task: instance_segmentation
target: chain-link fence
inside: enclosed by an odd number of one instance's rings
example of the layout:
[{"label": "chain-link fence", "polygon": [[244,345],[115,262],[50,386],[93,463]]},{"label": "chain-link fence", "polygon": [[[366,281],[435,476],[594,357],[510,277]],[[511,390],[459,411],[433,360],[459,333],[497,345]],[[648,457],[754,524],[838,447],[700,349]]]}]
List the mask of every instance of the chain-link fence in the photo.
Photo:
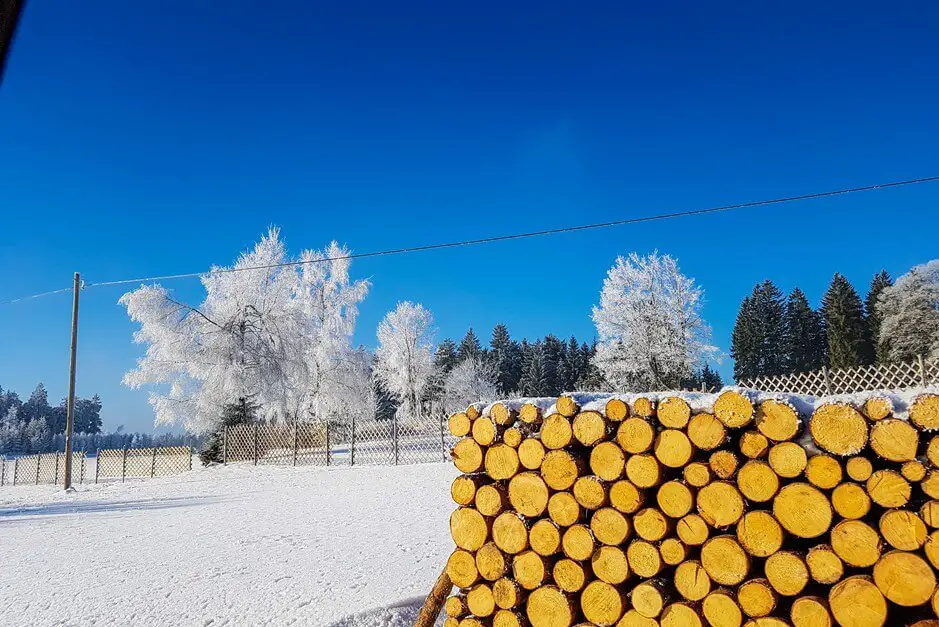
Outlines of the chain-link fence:
[{"label": "chain-link fence", "polygon": [[931,360],[920,357],[914,361],[864,366],[842,369],[833,369],[823,368],[816,371],[775,376],[760,377],[738,381],[740,385],[770,392],[785,392],[817,396],[885,389],[898,389],[939,384],[939,359]]},{"label": "chain-link fence", "polygon": [[441,419],[430,417],[419,420],[400,421],[396,419],[347,423],[325,422],[286,424],[274,424],[262,423],[232,426],[226,429],[223,444],[223,459],[225,463],[250,462],[259,465],[389,465],[434,462],[448,460],[448,452],[453,440]]},{"label": "chain-link fence", "polygon": [[[0,458],[0,486],[11,485],[22,485],[55,484],[64,481],[66,455],[61,452],[54,452],[23,456],[11,459]],[[86,458],[84,452],[73,452],[71,470],[72,478],[72,483],[80,483],[85,480],[86,468]]]}]

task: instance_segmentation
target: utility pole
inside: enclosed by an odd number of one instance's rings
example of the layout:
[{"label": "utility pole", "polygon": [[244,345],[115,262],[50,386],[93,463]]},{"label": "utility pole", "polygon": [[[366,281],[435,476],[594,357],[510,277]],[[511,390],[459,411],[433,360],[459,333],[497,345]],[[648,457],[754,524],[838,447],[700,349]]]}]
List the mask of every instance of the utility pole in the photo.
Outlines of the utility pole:
[{"label": "utility pole", "polygon": [[63,486],[65,490],[71,489],[72,451],[72,439],[74,422],[75,402],[75,386],[77,351],[78,318],[79,308],[79,295],[81,287],[80,273],[76,271],[74,275],[72,320],[69,377],[69,383],[67,403],[67,413],[65,439],[65,462]]}]

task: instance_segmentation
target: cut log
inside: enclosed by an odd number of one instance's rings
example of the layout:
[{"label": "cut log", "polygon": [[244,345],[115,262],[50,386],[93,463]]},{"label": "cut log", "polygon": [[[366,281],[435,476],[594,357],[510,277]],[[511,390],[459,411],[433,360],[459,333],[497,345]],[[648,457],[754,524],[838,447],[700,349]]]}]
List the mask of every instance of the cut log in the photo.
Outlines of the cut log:
[{"label": "cut log", "polygon": [[928,471],[926,476],[920,483],[920,487],[926,495],[933,499],[939,499],[939,471],[935,470]]},{"label": "cut log", "polygon": [[905,607],[913,607],[925,604],[929,601],[936,589],[937,582],[934,571],[926,561],[914,553],[902,551],[891,551],[882,556],[873,568],[873,579],[875,584],[889,601]]},{"label": "cut log", "polygon": [[605,507],[594,512],[590,520],[590,527],[595,539],[602,544],[614,546],[621,545],[629,535],[631,530],[629,521],[622,513],[611,507]]},{"label": "cut log", "polygon": [[846,463],[846,470],[848,475],[853,481],[864,482],[869,479],[873,471],[873,467],[871,461],[864,457],[850,457]]},{"label": "cut log", "polygon": [[909,414],[911,422],[920,429],[929,431],[939,429],[939,395],[930,393],[918,395],[909,408]]},{"label": "cut log", "polygon": [[476,509],[468,507],[460,507],[450,515],[450,527],[451,535],[457,547],[469,551],[477,551],[489,539],[490,529],[490,524]]},{"label": "cut log", "polygon": [[546,451],[540,440],[532,438],[526,438],[518,445],[518,453],[520,464],[530,470],[539,470],[545,455]]},{"label": "cut log", "polygon": [[473,404],[468,407],[465,412],[469,419],[474,421],[482,415],[481,410],[481,406],[477,404]]},{"label": "cut log", "polygon": [[619,479],[623,476],[625,468],[625,454],[618,444],[614,442],[601,442],[592,449],[590,455],[590,467],[592,472],[605,481],[615,481]]},{"label": "cut log", "polygon": [[832,506],[839,515],[846,519],[857,519],[862,518],[867,515],[871,507],[871,500],[865,489],[857,484],[851,482],[838,485],[832,493],[831,498]]},{"label": "cut log", "polygon": [[467,614],[468,610],[466,605],[465,596],[452,596],[447,598],[444,604],[444,611],[448,617],[459,618]]},{"label": "cut log", "polygon": [[506,426],[510,426],[515,423],[519,413],[515,410],[508,407],[503,402],[496,402],[490,409],[490,417],[496,425]]},{"label": "cut log", "polygon": [[464,412],[456,412],[458,413],[451,414],[448,419],[448,429],[453,436],[462,438],[470,433],[472,422]]},{"label": "cut log", "polygon": [[451,454],[457,469],[466,474],[478,472],[482,467],[483,463],[484,451],[476,441],[471,438],[464,438],[456,443],[453,448]]},{"label": "cut log", "polygon": [[912,460],[904,463],[901,467],[901,475],[910,482],[920,482],[926,477],[927,471],[926,465],[917,460]]},{"label": "cut log", "polygon": [[634,587],[630,595],[631,604],[638,613],[646,618],[655,619],[660,615],[667,601],[667,598],[661,585],[656,582],[647,581],[638,584]]},{"label": "cut log", "polygon": [[648,618],[639,614],[635,609],[631,609],[626,612],[621,620],[617,623],[617,627],[660,627],[657,620]]},{"label": "cut log", "polygon": [[790,609],[790,617],[793,627],[832,627],[832,618],[828,609],[828,605],[826,601],[820,597],[808,596],[803,596],[794,600]]},{"label": "cut log", "polygon": [[632,514],[640,509],[644,502],[644,492],[638,488],[628,480],[621,480],[616,482],[610,487],[609,496],[611,506],[621,512],[628,514]]},{"label": "cut log", "polygon": [[579,592],[586,585],[588,578],[588,572],[584,565],[568,558],[562,558],[555,563],[552,574],[554,582],[563,592],[574,593]]},{"label": "cut log", "polygon": [[932,467],[939,467],[939,436],[932,436],[929,440],[926,451],[926,456]]},{"label": "cut log", "polygon": [[643,418],[651,418],[655,413],[655,405],[651,398],[643,397],[639,397],[634,400],[633,404],[632,413]]},{"label": "cut log", "polygon": [[612,546],[601,546],[596,550],[591,559],[591,565],[593,574],[600,580],[613,585],[618,585],[627,579],[630,573],[627,557],[623,550],[618,547]]},{"label": "cut log", "polygon": [[748,555],[733,536],[725,535],[710,539],[703,546],[701,550],[701,564],[710,577],[718,584],[733,586],[741,583],[749,573],[750,567],[750,560]]},{"label": "cut log", "polygon": [[689,438],[694,445],[701,450],[710,451],[717,448],[726,441],[727,437],[726,428],[722,422],[717,419],[714,415],[706,413],[700,413],[695,415],[691,418],[687,427],[687,431]]},{"label": "cut log", "polygon": [[483,485],[478,489],[474,500],[476,509],[484,516],[489,517],[495,517],[507,508],[509,504],[508,496],[504,486],[496,484]]},{"label": "cut log", "polygon": [[769,512],[757,510],[745,513],[738,523],[736,529],[737,539],[742,547],[749,555],[762,558],[767,557],[781,548],[784,540],[784,533],[780,524]]},{"label": "cut log", "polygon": [[573,440],[573,428],[569,419],[559,414],[553,414],[544,419],[541,427],[540,436],[541,441],[545,448],[553,450],[561,449],[569,445]]},{"label": "cut log", "polygon": [[817,545],[808,551],[806,558],[806,563],[808,567],[810,576],[819,583],[826,585],[831,585],[840,581],[844,574],[844,565],[842,561],[829,545]]},{"label": "cut log", "polygon": [[779,551],[769,556],[764,563],[764,571],[767,579],[776,592],[784,596],[794,596],[800,593],[809,582],[809,572],[804,560],[796,553],[789,551]]},{"label": "cut log", "polygon": [[547,508],[549,493],[545,480],[538,473],[529,471],[516,474],[508,483],[508,498],[513,508],[519,513],[528,517],[536,517],[542,515]]},{"label": "cut log", "polygon": [[582,511],[580,505],[570,492],[557,492],[549,498],[547,509],[550,519],[562,527],[567,527],[573,525],[581,519]]},{"label": "cut log", "polygon": [[561,491],[570,489],[581,474],[584,464],[580,458],[574,456],[571,452],[562,450],[552,450],[546,454],[540,468],[540,472],[547,485],[552,489]]},{"label": "cut log", "polygon": [[664,538],[670,530],[671,522],[664,514],[657,509],[653,508],[646,508],[641,510],[634,515],[632,520],[633,528],[638,536],[643,539],[652,542],[656,542]]},{"label": "cut log", "polygon": [[696,514],[689,514],[680,519],[676,525],[676,531],[681,541],[690,546],[699,546],[704,544],[707,540],[709,536],[709,528],[705,520],[700,516]]},{"label": "cut log", "polygon": [[939,531],[933,531],[927,538],[923,548],[925,555],[934,568],[939,569]]},{"label": "cut log", "polygon": [[719,479],[729,479],[736,473],[739,463],[737,456],[732,452],[728,450],[718,450],[711,454],[708,463],[711,470]]},{"label": "cut log", "polygon": [[490,446],[496,441],[497,433],[494,422],[489,417],[479,417],[473,421],[471,432],[474,440],[482,446]]},{"label": "cut log", "polygon": [[659,421],[664,427],[672,429],[683,429],[688,425],[691,415],[691,408],[685,400],[679,397],[668,397],[659,402],[657,410],[657,417]]},{"label": "cut log", "polygon": [[765,436],[775,442],[779,442],[791,440],[797,435],[801,428],[801,421],[797,411],[791,404],[780,400],[769,399],[761,402],[758,406],[755,420],[757,429]]},{"label": "cut log", "polygon": [[893,462],[903,462],[915,460],[919,443],[919,432],[907,422],[898,419],[888,418],[875,423],[871,428],[870,437],[870,448],[883,459]]},{"label": "cut log", "polygon": [[591,447],[598,443],[606,437],[607,431],[607,425],[605,419],[599,412],[593,411],[586,411],[578,413],[574,418],[572,428],[574,436],[579,442],[585,446]]},{"label": "cut log", "polygon": [[620,399],[613,398],[607,401],[604,411],[608,419],[616,422],[620,422],[626,419],[629,415],[629,408],[627,403]]},{"label": "cut log", "polygon": [[626,553],[630,568],[638,577],[648,579],[657,576],[662,569],[663,565],[660,554],[656,546],[649,542],[642,540],[632,540],[628,546]]},{"label": "cut log", "polygon": [[513,555],[523,552],[528,546],[528,528],[523,518],[517,513],[513,511],[507,511],[499,515],[492,524],[492,538],[499,549],[508,554]]},{"label": "cut log", "polygon": [[526,605],[526,613],[532,627],[570,627],[573,623],[576,612],[573,604],[568,596],[555,586],[544,586],[530,593]]},{"label": "cut log", "polygon": [[683,470],[683,478],[688,485],[698,488],[700,488],[711,482],[712,478],[712,473],[710,468],[707,464],[700,462],[691,462]]},{"label": "cut log", "polygon": [[519,411],[519,419],[523,422],[529,424],[536,424],[542,420],[542,412],[539,406],[532,402],[526,402],[521,407]]},{"label": "cut log", "polygon": [[580,411],[580,407],[576,401],[571,396],[563,395],[557,399],[556,406],[558,413],[565,417],[570,418],[576,415]]},{"label": "cut log", "polygon": [[626,602],[621,592],[613,586],[600,580],[594,580],[585,587],[580,598],[580,604],[585,618],[593,624],[602,627],[609,627],[616,624],[625,611]]},{"label": "cut log", "polygon": [[843,403],[827,403],[817,408],[813,413],[809,424],[809,428],[812,438],[819,447],[830,453],[841,456],[855,455],[862,451],[868,442],[868,421],[853,407]]},{"label": "cut log", "polygon": [[481,577],[486,580],[492,582],[496,581],[505,576],[508,571],[509,565],[509,561],[506,557],[493,541],[483,545],[476,553],[475,558],[477,569]]},{"label": "cut log", "polygon": [[521,604],[523,592],[521,588],[515,580],[504,576],[493,584],[493,596],[497,607],[504,609],[511,609],[515,608]]},{"label": "cut log", "polygon": [[891,470],[878,470],[873,473],[866,483],[866,489],[873,502],[885,508],[903,507],[909,501],[911,494],[911,485],[898,472]]},{"label": "cut log", "polygon": [[780,483],[778,476],[768,463],[758,460],[752,460],[744,464],[737,474],[737,485],[742,494],[749,500],[756,503],[764,503],[770,501],[775,496],[779,489]]},{"label": "cut log", "polygon": [[630,457],[626,463],[626,476],[637,488],[650,488],[659,484],[662,479],[662,469],[661,465],[655,456],[646,454],[637,454]]},{"label": "cut log", "polygon": [[677,602],[669,605],[664,608],[659,621],[661,627],[702,627],[700,616],[691,605],[681,602]]},{"label": "cut log", "polygon": [[758,459],[767,455],[769,449],[770,443],[767,437],[758,431],[750,430],[744,432],[741,436],[738,443],[738,447],[741,453],[746,457],[752,459]]},{"label": "cut log", "polygon": [[688,487],[679,481],[670,481],[663,484],[658,488],[657,495],[657,502],[659,507],[664,514],[672,518],[678,519],[689,513],[693,508],[695,499],[694,495]]},{"label": "cut log", "polygon": [[737,601],[744,614],[752,618],[768,616],[775,609],[777,602],[777,597],[773,588],[766,579],[754,579],[744,582],[737,590]]},{"label": "cut log", "polygon": [[662,559],[665,564],[671,566],[676,566],[686,560],[688,556],[688,551],[686,546],[679,539],[670,537],[663,540],[659,545],[659,551]]},{"label": "cut log", "polygon": [[711,592],[702,603],[702,614],[711,627],[740,627],[743,620],[743,614],[732,593],[726,590],[719,589]]},{"label": "cut log", "polygon": [[919,515],[926,525],[932,528],[939,527],[939,501],[933,500],[923,504],[919,511]]},{"label": "cut log", "polygon": [[826,496],[816,488],[806,483],[793,483],[783,487],[773,500],[773,514],[785,530],[800,538],[816,538],[827,532],[831,525],[833,517],[831,505]]},{"label": "cut log", "polygon": [[920,517],[911,511],[897,509],[886,511],[879,520],[879,531],[886,542],[895,549],[906,551],[914,551],[919,549],[925,544],[928,533],[927,526]]},{"label": "cut log", "polygon": [[866,568],[874,565],[880,557],[882,548],[881,539],[877,531],[861,520],[846,520],[835,525],[831,532],[831,545],[833,550],[842,561],[853,567]]},{"label": "cut log", "polygon": [[487,627],[486,622],[478,617],[468,616],[459,621],[459,627]]},{"label": "cut log", "polygon": [[606,487],[600,478],[594,475],[587,475],[589,476],[579,477],[574,483],[572,491],[575,498],[581,506],[588,510],[596,510],[606,505],[608,501],[607,491]]},{"label": "cut log", "polygon": [[451,485],[451,498],[459,505],[464,506],[473,505],[477,489],[483,485],[487,484],[490,479],[480,476],[474,476],[460,475],[455,478]]},{"label": "cut log", "polygon": [[773,470],[781,477],[789,479],[795,478],[802,474],[807,464],[807,455],[804,449],[798,444],[794,442],[782,442],[771,447],[768,456],[768,461]]},{"label": "cut log", "polygon": [[835,585],[830,591],[828,600],[831,612],[836,621],[843,627],[881,627],[885,624],[887,617],[887,606],[886,599],[870,578],[865,576],[852,576]]},{"label": "cut log", "polygon": [[520,445],[523,439],[523,434],[517,427],[509,427],[503,432],[502,437],[503,442],[509,446],[517,449]]},{"label": "cut log", "polygon": [[521,613],[512,610],[500,609],[495,612],[492,618],[492,627],[527,627],[528,622]]},{"label": "cut log", "polygon": [[477,584],[468,591],[466,595],[466,602],[469,610],[475,617],[484,618],[491,616],[495,610],[495,605],[491,587],[487,584]]},{"label": "cut log", "polygon": [[813,455],[808,461],[805,471],[805,476],[810,483],[823,490],[829,490],[838,485],[842,481],[843,473],[840,463],[835,458],[830,455]]},{"label": "cut log", "polygon": [[479,580],[479,575],[474,556],[471,552],[459,549],[451,554],[447,562],[446,571],[453,584],[459,588],[465,589],[470,587]]},{"label": "cut log", "polygon": [[742,495],[733,484],[725,481],[711,482],[698,492],[696,501],[698,513],[710,525],[719,529],[727,527],[736,523],[742,515],[744,510],[744,503]]},{"label": "cut log", "polygon": [[520,553],[513,558],[512,569],[514,579],[521,587],[529,591],[537,589],[547,581],[551,573],[551,566],[547,560],[533,551],[529,550]]},{"label": "cut log", "polygon": [[893,407],[891,402],[888,397],[882,396],[871,396],[865,402],[862,408],[863,412],[868,419],[872,421],[878,421],[889,417],[893,411]]},{"label": "cut log", "polygon": [[562,549],[565,555],[569,558],[576,561],[587,561],[592,555],[595,548],[595,541],[592,534],[587,526],[582,524],[575,524],[566,529],[562,536]]},{"label": "cut log", "polygon": [[545,557],[549,557],[556,554],[560,550],[561,534],[558,525],[552,521],[547,519],[541,519],[534,522],[529,532],[529,542],[531,549],[540,555]]},{"label": "cut log", "polygon": [[674,585],[679,594],[687,600],[694,602],[703,600],[711,591],[711,578],[699,561],[689,560],[679,564],[675,570],[673,578]]},{"label": "cut log", "polygon": [[651,448],[655,437],[655,432],[651,424],[643,418],[637,417],[625,419],[617,429],[616,437],[616,441],[625,452],[632,454],[637,454],[646,452]]},{"label": "cut log", "polygon": [[715,402],[713,410],[716,417],[726,426],[732,428],[740,428],[745,426],[753,420],[755,415],[753,404],[747,396],[739,392],[729,390],[721,393]]},{"label": "cut log", "polygon": [[654,451],[655,457],[665,466],[671,468],[681,468],[689,462],[694,452],[693,446],[685,433],[676,429],[665,429],[655,438]]}]

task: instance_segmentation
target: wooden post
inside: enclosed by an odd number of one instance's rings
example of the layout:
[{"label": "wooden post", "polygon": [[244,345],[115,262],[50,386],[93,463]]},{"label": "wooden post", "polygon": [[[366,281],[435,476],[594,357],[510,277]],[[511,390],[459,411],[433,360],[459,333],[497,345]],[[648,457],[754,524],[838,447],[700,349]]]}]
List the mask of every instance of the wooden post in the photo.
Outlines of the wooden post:
[{"label": "wooden post", "polygon": [[222,449],[223,465],[227,465],[227,435],[229,428],[227,425],[223,430],[223,438]]},{"label": "wooden post", "polygon": [[445,568],[439,576],[432,590],[425,600],[415,622],[414,627],[432,627],[436,620],[447,597],[452,589],[453,585]]},{"label": "wooden post", "polygon": [[0,487],[4,486],[5,480],[5,456],[0,456]]},{"label": "wooden post", "polygon": [[82,450],[81,455],[80,481],[83,484],[85,474],[86,464],[86,452]]},{"label": "wooden post", "polygon": [[917,356],[918,367],[920,375],[921,385],[924,387],[928,385],[924,360],[923,356],[921,354]]},{"label": "wooden post", "polygon": [[822,366],[822,371],[824,378],[826,390],[826,394],[830,395],[833,394],[832,388],[829,371],[826,366]]},{"label": "wooden post", "polygon": [[157,452],[157,447],[153,447],[153,451],[151,463],[151,477],[152,479],[155,475],[155,467]]},{"label": "wooden post", "polygon": [[294,422],[294,427],[293,450],[293,466],[297,466],[298,448],[299,423]]},{"label": "wooden post", "polygon": [[14,458],[14,468],[13,481],[13,485],[17,484],[16,483],[16,479],[18,467],[18,464],[19,458]]},{"label": "wooden post", "polygon": [[96,456],[95,479],[95,484],[99,483],[98,482],[100,467],[101,458],[100,453],[101,453],[100,449],[96,449]]},{"label": "wooden post", "polygon": [[258,463],[259,451],[259,424],[256,423],[254,430],[254,463],[255,467]]},{"label": "wooden post", "polygon": [[394,464],[398,466],[399,460],[398,433],[398,420],[396,414],[393,419],[393,440],[394,460]]},{"label": "wooden post", "polygon": [[330,434],[330,430],[329,421],[327,420],[325,424],[325,433],[326,455],[326,465],[329,466],[331,461],[331,451]]},{"label": "wooden post", "polygon": [[354,466],[355,462],[355,418],[354,413],[352,419],[351,432],[350,455],[350,465]]},{"label": "wooden post", "polygon": [[75,407],[75,386],[76,374],[79,296],[81,288],[80,273],[74,272],[72,320],[70,358],[65,439],[65,475],[63,487],[67,491],[71,486],[71,471],[72,461],[71,457]]},{"label": "wooden post", "polygon": [[125,480],[126,476],[126,470],[127,452],[128,450],[126,446],[123,450],[122,467],[122,484]]},{"label": "wooden post", "polygon": [[37,485],[39,484],[41,465],[41,453],[38,453],[36,457],[37,461],[36,475],[35,480],[35,484]]},{"label": "wooden post", "polygon": [[192,465],[193,451],[191,446],[187,447],[189,452],[189,459],[188,470],[191,471],[192,469]]},{"label": "wooden post", "polygon": [[57,450],[55,453],[55,461],[54,480],[53,484],[56,485],[58,484],[59,458],[59,454]]},{"label": "wooden post", "polygon": [[446,450],[445,437],[444,424],[442,418],[439,422],[441,442],[441,452],[443,457],[443,461],[447,461],[447,454]]}]

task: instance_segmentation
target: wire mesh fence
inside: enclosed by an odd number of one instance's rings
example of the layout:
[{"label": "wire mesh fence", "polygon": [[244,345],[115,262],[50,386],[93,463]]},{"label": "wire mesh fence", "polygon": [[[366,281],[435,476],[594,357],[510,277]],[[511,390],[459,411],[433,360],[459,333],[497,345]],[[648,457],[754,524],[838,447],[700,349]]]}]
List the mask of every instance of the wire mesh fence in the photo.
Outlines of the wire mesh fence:
[{"label": "wire mesh fence", "polygon": [[883,389],[898,389],[939,384],[939,359],[930,360],[920,357],[914,361],[864,366],[842,369],[831,369],[825,368],[815,371],[739,380],[739,384],[769,392],[786,392],[816,396],[859,392]]}]

